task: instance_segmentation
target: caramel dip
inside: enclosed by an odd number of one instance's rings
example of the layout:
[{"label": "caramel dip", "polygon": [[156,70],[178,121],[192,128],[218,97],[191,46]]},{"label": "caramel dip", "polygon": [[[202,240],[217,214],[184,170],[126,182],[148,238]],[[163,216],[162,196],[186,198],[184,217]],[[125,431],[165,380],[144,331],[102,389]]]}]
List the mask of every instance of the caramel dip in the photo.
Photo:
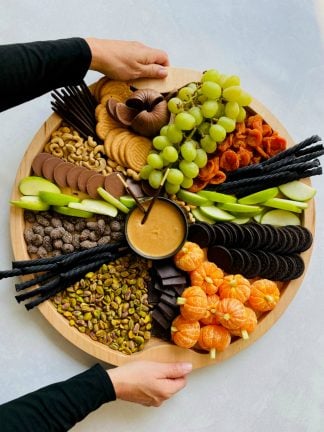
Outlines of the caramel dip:
[{"label": "caramel dip", "polygon": [[[161,259],[169,257],[175,254],[185,241],[187,234],[187,225],[186,218],[182,210],[177,204],[170,200],[159,196],[156,200],[144,224],[142,225],[143,213],[138,207],[134,208],[127,218],[126,227],[126,237],[130,247],[141,256],[153,259]],[[149,205],[149,201],[142,204],[146,210]]]}]

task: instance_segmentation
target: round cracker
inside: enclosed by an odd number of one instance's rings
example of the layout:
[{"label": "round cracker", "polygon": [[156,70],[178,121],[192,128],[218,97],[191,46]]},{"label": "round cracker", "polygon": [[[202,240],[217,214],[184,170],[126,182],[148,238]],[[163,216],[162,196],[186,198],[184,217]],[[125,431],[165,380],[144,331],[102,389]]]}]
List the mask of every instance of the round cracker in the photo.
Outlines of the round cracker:
[{"label": "round cracker", "polygon": [[128,143],[127,148],[125,153],[126,163],[127,161],[127,166],[137,172],[139,172],[146,163],[147,157],[152,149],[152,143],[150,139],[141,136],[135,135]]},{"label": "round cracker", "polygon": [[121,123],[113,119],[108,113],[105,106],[101,104],[99,106],[101,108],[97,110],[97,119],[98,121],[96,127],[96,132],[99,137],[104,141],[106,137],[108,132],[113,129],[119,128],[122,126]]},{"label": "round cracker", "polygon": [[101,89],[103,86],[108,80],[109,79],[105,76],[104,76],[97,81],[93,92],[94,96],[99,103],[100,97],[100,93]]},{"label": "round cracker", "polygon": [[104,142],[104,144],[105,154],[110,158],[108,159],[112,159],[111,148],[111,146],[115,137],[120,133],[125,131],[125,129],[123,128],[114,128],[116,129],[109,130]]},{"label": "round cracker", "polygon": [[130,140],[133,136],[133,135],[131,132],[127,131],[128,132],[127,135],[124,135],[123,138],[120,143],[119,148],[119,158],[123,167],[127,167],[126,156],[127,145]]},{"label": "round cracker", "polygon": [[100,90],[100,99],[102,99],[105,95],[109,94],[115,97],[121,96],[124,100],[126,99],[130,96],[132,92],[131,91],[128,84],[125,82],[120,81],[110,80],[103,85]]},{"label": "round cracker", "polygon": [[124,130],[124,132],[122,132],[116,135],[113,140],[112,144],[110,146],[110,150],[112,157],[111,159],[116,162],[119,164],[117,165],[122,165],[122,162],[120,158],[120,145],[122,141],[125,136],[127,137],[129,132]]}]

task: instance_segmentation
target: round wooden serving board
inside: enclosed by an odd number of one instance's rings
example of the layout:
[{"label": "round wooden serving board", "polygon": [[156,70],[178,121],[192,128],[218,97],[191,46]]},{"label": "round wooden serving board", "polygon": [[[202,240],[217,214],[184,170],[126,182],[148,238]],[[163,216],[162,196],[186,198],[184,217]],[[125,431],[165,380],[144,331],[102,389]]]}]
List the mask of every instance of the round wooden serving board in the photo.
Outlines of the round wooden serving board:
[{"label": "round wooden serving board", "polygon": [[[191,349],[184,349],[153,337],[146,345],[143,351],[130,355],[126,355],[113,350],[101,343],[94,341],[89,337],[70,326],[68,321],[58,313],[50,301],[45,302],[39,306],[39,310],[54,328],[73,344],[99,360],[115,365],[121,365],[127,362],[142,359],[166,362],[175,361],[191,361],[194,368],[198,368],[224,361],[252,344],[274,325],[293,299],[303,280],[303,276],[284,285],[281,294],[281,298],[274,310],[264,315],[259,322],[257,327],[248,340],[238,339],[231,344],[226,351],[218,354],[215,360],[210,360],[208,353],[197,352]],[[36,134],[28,148],[19,167],[13,188],[12,199],[19,199],[18,185],[21,179],[31,174],[31,163],[34,158],[43,148],[50,138],[51,133],[59,127],[62,120],[58,115],[52,114],[44,123]],[[136,88],[154,88],[161,92],[167,92],[180,87],[191,81],[198,81],[202,75],[199,71],[187,69],[170,68],[168,77],[162,80],[142,79],[132,82]],[[15,260],[25,260],[29,258],[23,234],[24,228],[23,210],[11,205],[10,214],[10,227],[12,246]],[[293,145],[293,141],[283,126],[262,104],[254,100],[251,107],[264,118],[267,123],[282,136],[286,138],[289,146]],[[312,200],[304,214],[303,224],[314,234],[315,216],[314,202]],[[311,248],[302,254],[306,269],[311,255]]]}]

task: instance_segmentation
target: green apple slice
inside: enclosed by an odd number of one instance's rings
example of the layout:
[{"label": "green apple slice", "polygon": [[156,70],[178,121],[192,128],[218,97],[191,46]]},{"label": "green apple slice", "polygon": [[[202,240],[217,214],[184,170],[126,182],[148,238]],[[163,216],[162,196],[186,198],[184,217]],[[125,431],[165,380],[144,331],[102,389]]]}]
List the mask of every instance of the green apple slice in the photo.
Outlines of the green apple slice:
[{"label": "green apple slice", "polygon": [[252,205],[262,203],[267,200],[276,197],[279,191],[279,190],[277,187],[276,187],[265,189],[264,190],[248,195],[237,200],[238,203],[243,204]]},{"label": "green apple slice", "polygon": [[251,218],[249,217],[234,217],[236,218],[231,221],[232,222],[238,224],[244,224],[250,222]]},{"label": "green apple slice", "polygon": [[45,191],[40,191],[39,194],[40,199],[45,202],[49,204],[49,205],[64,206],[69,204],[69,202],[80,202],[80,200],[78,197],[71,195],[60,193]]},{"label": "green apple slice", "polygon": [[80,203],[70,202],[68,205],[69,208],[77,209],[86,211],[98,214],[106,215],[111,217],[115,217],[116,216],[118,212],[117,208],[110,204],[104,201],[92,199],[85,199]]},{"label": "green apple slice", "polygon": [[134,198],[129,195],[122,195],[124,196],[120,196],[119,201],[128,208],[133,208],[136,204],[136,202]]},{"label": "green apple slice", "polygon": [[124,213],[128,214],[127,213],[129,212],[129,208],[123,204],[123,203],[113,196],[103,188],[101,187],[100,186],[97,190],[98,194],[107,202],[115,207]]},{"label": "green apple slice", "polygon": [[215,206],[201,206],[200,209],[203,214],[208,217],[214,220],[225,221],[230,221],[234,219],[234,216],[227,212]]},{"label": "green apple slice", "polygon": [[271,207],[283,210],[286,210],[291,211],[297,213],[301,213],[303,209],[307,208],[307,203],[295,201],[288,200],[288,199],[277,198],[273,198],[264,202],[263,205],[267,207]]},{"label": "green apple slice", "polygon": [[15,200],[11,200],[10,203],[15,206],[18,207],[29,210],[36,211],[46,211],[49,209],[49,205],[40,200],[39,197],[35,196],[24,196],[25,199]]},{"label": "green apple slice", "polygon": [[210,217],[206,216],[199,208],[193,208],[195,209],[191,209],[191,212],[194,217],[197,221],[204,222],[211,224],[212,224],[216,221]]},{"label": "green apple slice", "polygon": [[264,214],[261,220],[262,225],[263,224],[268,224],[276,226],[299,225],[301,224],[299,216],[294,213],[287,210],[284,210],[276,209],[274,210],[270,210]]},{"label": "green apple slice", "polygon": [[60,193],[61,192],[58,186],[53,183],[50,181],[41,177],[35,176],[30,176],[23,178],[20,182],[18,188],[22,195],[38,195],[40,191],[44,191]]},{"label": "green apple slice", "polygon": [[[58,213],[68,216],[78,217],[87,218],[93,217],[93,212],[86,211],[81,209],[76,209],[65,206],[53,206],[53,210]],[[77,204],[79,203],[74,203]]]},{"label": "green apple slice", "polygon": [[232,195],[225,194],[212,191],[206,191],[202,190],[202,191],[197,192],[197,195],[201,196],[213,202],[226,203],[233,203],[237,201],[236,197]]},{"label": "green apple slice", "polygon": [[230,212],[234,212],[237,214],[243,214],[247,215],[252,216],[261,212],[262,208],[259,206],[248,205],[244,204],[234,203],[221,203],[223,204],[219,204],[219,208]]},{"label": "green apple slice", "polygon": [[279,190],[288,198],[298,201],[307,201],[314,197],[316,193],[316,189],[306,184],[301,181],[296,180],[279,186]]},{"label": "green apple slice", "polygon": [[210,202],[210,200],[204,197],[192,192],[182,189],[181,188],[177,194],[177,198],[189,204],[197,206],[208,206]]}]

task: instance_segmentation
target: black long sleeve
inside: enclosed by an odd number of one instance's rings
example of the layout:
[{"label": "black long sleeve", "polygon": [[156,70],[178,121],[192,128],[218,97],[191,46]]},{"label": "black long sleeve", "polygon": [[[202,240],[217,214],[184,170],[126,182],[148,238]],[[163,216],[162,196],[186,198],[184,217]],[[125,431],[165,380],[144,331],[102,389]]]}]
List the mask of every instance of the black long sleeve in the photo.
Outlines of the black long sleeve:
[{"label": "black long sleeve", "polygon": [[69,430],[70,428],[104,403],[115,400],[116,396],[114,388],[105,370],[98,364],[88,370],[66,381],[53,384],[4,404],[0,406],[0,432],[61,432]]},{"label": "black long sleeve", "polygon": [[82,80],[90,65],[91,61],[91,51],[86,41],[81,38],[71,38],[52,41],[36,42],[6,45],[0,45],[0,112],[4,110],[39,96],[53,89],[68,85],[76,85]]}]

